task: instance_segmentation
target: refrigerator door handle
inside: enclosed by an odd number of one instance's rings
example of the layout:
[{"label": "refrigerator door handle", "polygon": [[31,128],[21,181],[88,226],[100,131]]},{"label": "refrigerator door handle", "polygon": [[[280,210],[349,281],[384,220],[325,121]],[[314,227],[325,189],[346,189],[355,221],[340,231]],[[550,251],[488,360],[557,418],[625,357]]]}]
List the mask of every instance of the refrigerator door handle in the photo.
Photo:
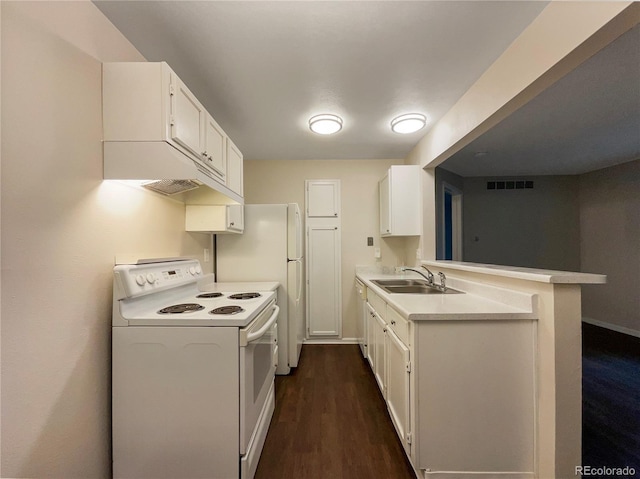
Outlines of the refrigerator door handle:
[{"label": "refrigerator door handle", "polygon": [[297,289],[296,306],[300,301],[301,297],[302,281],[302,258],[297,258],[299,259],[288,259],[288,262],[296,262],[296,268],[299,268],[299,272],[297,275]]}]

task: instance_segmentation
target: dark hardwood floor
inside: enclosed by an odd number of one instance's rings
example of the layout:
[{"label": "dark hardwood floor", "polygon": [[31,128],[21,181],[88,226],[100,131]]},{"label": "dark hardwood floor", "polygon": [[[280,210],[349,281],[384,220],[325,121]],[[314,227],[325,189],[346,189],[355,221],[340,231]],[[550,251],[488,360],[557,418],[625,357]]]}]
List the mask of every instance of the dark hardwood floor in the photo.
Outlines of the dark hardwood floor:
[{"label": "dark hardwood floor", "polygon": [[636,477],[640,477],[640,339],[588,324],[583,325],[583,464],[595,467],[633,467],[636,472]]},{"label": "dark hardwood floor", "polygon": [[355,479],[409,479],[415,477],[386,411],[386,407],[368,365],[362,357],[358,345],[304,345],[299,367],[290,376],[276,376],[276,407],[255,477],[259,479],[332,479],[336,478]]}]

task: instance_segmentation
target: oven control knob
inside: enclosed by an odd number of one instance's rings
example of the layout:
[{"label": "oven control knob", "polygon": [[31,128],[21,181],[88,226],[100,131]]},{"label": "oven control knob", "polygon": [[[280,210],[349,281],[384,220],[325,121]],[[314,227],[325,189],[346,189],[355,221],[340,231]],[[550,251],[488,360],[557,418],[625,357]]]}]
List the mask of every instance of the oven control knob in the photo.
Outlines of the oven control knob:
[{"label": "oven control knob", "polygon": [[137,284],[140,286],[142,286],[145,284],[146,280],[146,279],[142,274],[138,274],[135,279]]},{"label": "oven control knob", "polygon": [[197,266],[195,269],[196,274],[201,274],[202,272],[202,270],[200,266]]},{"label": "oven control knob", "polygon": [[192,275],[195,275],[196,273],[196,268],[193,266],[192,265],[189,269],[189,273]]},{"label": "oven control knob", "polygon": [[147,281],[151,284],[155,283],[156,279],[156,278],[154,273],[148,273],[146,276]]}]

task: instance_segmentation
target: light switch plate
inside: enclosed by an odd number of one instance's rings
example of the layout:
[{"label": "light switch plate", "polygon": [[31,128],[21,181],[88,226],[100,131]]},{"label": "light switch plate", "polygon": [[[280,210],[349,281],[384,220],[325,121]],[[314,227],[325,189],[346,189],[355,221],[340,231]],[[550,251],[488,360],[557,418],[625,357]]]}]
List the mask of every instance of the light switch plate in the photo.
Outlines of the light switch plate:
[{"label": "light switch plate", "polygon": [[378,259],[381,258],[381,253],[380,248],[375,248],[374,253],[374,257]]}]

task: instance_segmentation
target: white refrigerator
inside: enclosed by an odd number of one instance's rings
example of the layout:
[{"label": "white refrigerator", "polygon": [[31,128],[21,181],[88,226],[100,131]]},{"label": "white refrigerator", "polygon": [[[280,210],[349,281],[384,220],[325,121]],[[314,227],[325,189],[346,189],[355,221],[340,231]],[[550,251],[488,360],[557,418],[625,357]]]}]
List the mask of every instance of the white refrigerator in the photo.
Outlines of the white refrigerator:
[{"label": "white refrigerator", "polygon": [[278,365],[276,373],[282,375],[289,374],[291,368],[297,366],[305,334],[304,319],[304,308],[301,300],[303,284],[302,223],[299,207],[296,203],[281,204],[244,205],[244,233],[239,235],[217,235],[216,240],[216,277],[219,282],[238,281],[277,281],[281,284],[277,292],[277,299],[281,312],[277,323],[278,335]]}]

